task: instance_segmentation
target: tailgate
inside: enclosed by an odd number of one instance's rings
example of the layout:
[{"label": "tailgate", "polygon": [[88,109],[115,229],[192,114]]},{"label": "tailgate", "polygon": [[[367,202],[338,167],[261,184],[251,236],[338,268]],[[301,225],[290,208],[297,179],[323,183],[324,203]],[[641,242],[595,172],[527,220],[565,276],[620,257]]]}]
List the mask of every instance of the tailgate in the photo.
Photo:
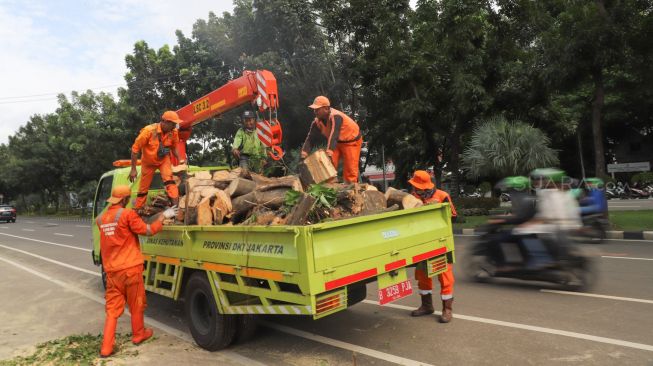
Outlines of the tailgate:
[{"label": "tailgate", "polygon": [[402,252],[409,248],[447,237],[452,237],[452,229],[448,204],[436,204],[417,208],[355,218],[315,225],[312,231],[312,242],[315,272],[330,270],[376,257],[392,255]]}]

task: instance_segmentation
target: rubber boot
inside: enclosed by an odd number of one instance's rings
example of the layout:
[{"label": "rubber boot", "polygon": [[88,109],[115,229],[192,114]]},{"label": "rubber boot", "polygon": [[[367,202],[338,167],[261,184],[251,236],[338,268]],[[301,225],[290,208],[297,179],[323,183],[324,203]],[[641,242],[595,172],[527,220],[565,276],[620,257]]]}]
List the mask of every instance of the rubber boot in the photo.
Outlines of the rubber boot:
[{"label": "rubber boot", "polygon": [[452,310],[453,298],[451,298],[446,300],[442,300],[442,306],[443,306],[441,315],[439,318],[439,322],[442,323],[449,323],[452,319]]},{"label": "rubber boot", "polygon": [[102,344],[100,354],[101,357],[108,357],[113,354],[113,349],[115,341],[115,334],[117,323],[117,318],[107,317],[105,321]]},{"label": "rubber boot", "polygon": [[144,316],[143,312],[138,312],[138,314],[132,313],[131,317],[132,333],[132,340],[133,344],[138,345],[150,338],[153,334],[153,330],[148,328],[144,328]]},{"label": "rubber boot", "polygon": [[432,296],[431,294],[427,294],[425,295],[420,295],[421,297],[421,306],[415,310],[411,312],[411,316],[415,317],[419,316],[428,315],[434,313],[434,309],[433,305]]}]

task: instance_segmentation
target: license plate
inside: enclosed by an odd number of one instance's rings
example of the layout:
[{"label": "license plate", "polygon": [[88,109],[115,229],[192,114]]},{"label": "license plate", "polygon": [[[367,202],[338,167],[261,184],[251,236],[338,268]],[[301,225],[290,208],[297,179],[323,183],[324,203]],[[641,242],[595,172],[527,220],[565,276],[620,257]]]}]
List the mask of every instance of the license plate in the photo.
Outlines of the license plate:
[{"label": "license plate", "polygon": [[410,279],[378,290],[379,304],[382,305],[392,302],[410,295],[413,293]]}]

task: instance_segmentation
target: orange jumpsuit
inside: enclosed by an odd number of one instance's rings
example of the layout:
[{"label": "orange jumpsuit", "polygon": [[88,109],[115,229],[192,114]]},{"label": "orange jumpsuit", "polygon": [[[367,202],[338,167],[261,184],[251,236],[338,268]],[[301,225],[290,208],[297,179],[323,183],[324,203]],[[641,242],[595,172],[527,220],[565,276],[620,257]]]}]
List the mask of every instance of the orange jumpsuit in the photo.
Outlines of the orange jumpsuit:
[{"label": "orange jumpsuit", "polygon": [[179,142],[179,135],[176,129],[164,134],[159,123],[155,123],[147,126],[141,130],[132,147],[132,152],[136,154],[142,152],[141,161],[141,177],[137,197],[134,208],[140,208],[146,203],[148,191],[156,170],[159,170],[169,198],[174,199],[179,197],[178,189],[173,180],[172,167],[169,153],[160,159],[157,154],[160,143],[171,149],[175,149]]},{"label": "orange jumpsuit", "polygon": [[331,113],[326,124],[316,118],[313,122],[301,151],[309,152],[311,148],[311,140],[321,132],[327,139],[327,151],[332,152],[332,161],[336,169],[338,168],[340,157],[343,161],[343,180],[346,182],[357,182],[359,174],[359,162],[362,143],[362,138],[358,124],[351,118],[342,112],[333,108],[330,108]]},{"label": "orange jumpsuit", "polygon": [[[440,293],[442,300],[447,300],[453,298],[453,288],[455,281],[453,273],[453,263],[448,263],[446,271],[438,275],[438,279],[440,283],[441,289]],[[428,277],[426,269],[426,262],[421,262],[416,266],[415,277],[418,282],[418,288],[420,295],[432,294],[433,284],[432,278]],[[436,189],[435,188],[433,193],[429,198],[424,199],[413,193],[413,195],[421,200],[424,204],[433,203],[442,203],[449,202],[453,218],[457,216],[456,211],[450,196],[447,192]]]},{"label": "orange jumpsuit", "polygon": [[162,230],[162,222],[158,220],[151,224],[146,224],[134,210],[124,208],[120,205],[114,204],[103,214],[98,217],[96,221],[100,232],[100,246],[103,269],[106,273],[106,283],[105,304],[106,317],[101,354],[106,356],[111,354],[115,338],[115,331],[118,318],[123,314],[125,303],[128,303],[131,314],[132,338],[133,343],[140,343],[144,337],[144,311],[146,307],[146,300],[143,279],[143,259],[137,234],[142,235],[153,235]]}]

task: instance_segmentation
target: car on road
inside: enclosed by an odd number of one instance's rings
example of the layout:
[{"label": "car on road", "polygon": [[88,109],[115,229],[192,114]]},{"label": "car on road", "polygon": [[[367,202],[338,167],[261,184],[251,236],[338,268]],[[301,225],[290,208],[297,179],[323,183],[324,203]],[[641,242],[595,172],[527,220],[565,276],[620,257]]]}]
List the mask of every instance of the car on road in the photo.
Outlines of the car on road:
[{"label": "car on road", "polygon": [[10,205],[6,205],[2,204],[4,205],[0,205],[0,221],[12,222],[16,222],[16,209],[14,206]]}]

